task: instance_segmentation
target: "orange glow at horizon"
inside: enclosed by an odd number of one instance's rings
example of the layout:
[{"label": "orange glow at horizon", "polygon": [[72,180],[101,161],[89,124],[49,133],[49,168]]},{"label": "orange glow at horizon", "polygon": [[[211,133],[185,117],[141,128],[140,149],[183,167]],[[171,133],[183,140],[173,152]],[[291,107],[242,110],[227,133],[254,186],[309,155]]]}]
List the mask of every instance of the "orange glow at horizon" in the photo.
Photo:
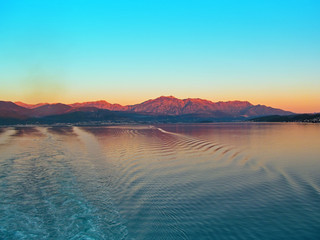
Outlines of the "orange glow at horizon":
[{"label": "orange glow at horizon", "polygon": [[128,105],[132,105],[141,103],[150,99],[154,99],[161,96],[167,96],[172,95],[177,98],[181,99],[192,98],[200,98],[208,100],[213,102],[224,101],[232,101],[236,100],[243,101],[248,101],[254,105],[258,105],[258,104],[293,112],[296,113],[309,113],[320,112],[320,97],[311,96],[307,96],[298,98],[272,97],[267,98],[259,97],[250,97],[246,98],[242,97],[227,97],[213,98],[209,96],[186,96],[178,94],[162,94],[158,95],[150,95],[148,96],[140,95],[140,97],[127,95],[125,96],[121,95],[115,96],[110,95],[105,97],[101,96],[94,96],[89,95],[74,97],[68,96],[51,98],[49,95],[46,99],[43,95],[31,98],[31,96],[20,98],[18,96],[14,96],[11,98],[2,98],[3,101],[22,102],[29,104],[46,103],[58,103],[71,104],[77,102],[87,102],[104,100],[112,104]]}]

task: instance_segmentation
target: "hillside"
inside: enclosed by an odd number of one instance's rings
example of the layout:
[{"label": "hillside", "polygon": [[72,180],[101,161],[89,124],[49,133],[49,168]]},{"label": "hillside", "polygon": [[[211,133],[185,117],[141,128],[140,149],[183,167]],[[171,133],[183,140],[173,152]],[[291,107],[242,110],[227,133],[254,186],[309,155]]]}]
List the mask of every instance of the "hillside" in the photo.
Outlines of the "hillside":
[{"label": "hillside", "polygon": [[54,104],[28,104],[20,102],[15,103],[11,102],[0,101],[0,116],[2,124],[21,123],[48,122],[52,123],[57,122],[101,121],[109,121],[146,122],[150,123],[155,122],[202,122],[225,121],[237,121],[257,117],[272,115],[277,115],[282,116],[294,114],[290,112],[262,105],[254,105],[246,101],[241,101],[213,102],[208,100],[196,98],[180,99],[170,96],[162,96],[155,99],[151,99],[138,104],[124,106],[117,104],[112,104],[104,100],[98,101],[69,104],[56,103]]}]

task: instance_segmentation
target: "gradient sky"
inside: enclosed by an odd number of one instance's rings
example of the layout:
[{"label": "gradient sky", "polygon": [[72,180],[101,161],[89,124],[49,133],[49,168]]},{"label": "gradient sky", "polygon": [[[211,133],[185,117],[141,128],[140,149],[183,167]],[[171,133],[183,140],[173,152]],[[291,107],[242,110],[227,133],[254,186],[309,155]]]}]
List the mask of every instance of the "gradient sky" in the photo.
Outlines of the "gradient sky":
[{"label": "gradient sky", "polygon": [[196,0],[192,1],[156,0],[136,1],[126,0],[107,1],[55,0],[50,1],[14,0],[0,0],[0,99],[10,101],[23,101],[28,103],[47,102],[63,102],[68,103],[103,99],[112,103],[131,104],[164,95],[173,95],[179,98],[198,97],[214,101],[239,100],[247,100],[255,104],[263,104],[297,112],[320,112],[320,0],[258,0],[247,1],[235,0]]}]

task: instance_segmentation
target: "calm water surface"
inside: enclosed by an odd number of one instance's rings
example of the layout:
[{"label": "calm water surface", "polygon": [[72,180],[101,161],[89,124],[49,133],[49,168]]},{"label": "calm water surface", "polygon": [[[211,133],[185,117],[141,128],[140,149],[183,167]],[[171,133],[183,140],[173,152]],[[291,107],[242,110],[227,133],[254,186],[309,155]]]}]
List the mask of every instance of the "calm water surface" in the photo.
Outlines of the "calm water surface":
[{"label": "calm water surface", "polygon": [[320,239],[320,124],[279,124],[249,123],[243,124],[229,123],[224,124],[138,126],[88,127],[17,127],[0,128],[0,239],[266,239]]}]

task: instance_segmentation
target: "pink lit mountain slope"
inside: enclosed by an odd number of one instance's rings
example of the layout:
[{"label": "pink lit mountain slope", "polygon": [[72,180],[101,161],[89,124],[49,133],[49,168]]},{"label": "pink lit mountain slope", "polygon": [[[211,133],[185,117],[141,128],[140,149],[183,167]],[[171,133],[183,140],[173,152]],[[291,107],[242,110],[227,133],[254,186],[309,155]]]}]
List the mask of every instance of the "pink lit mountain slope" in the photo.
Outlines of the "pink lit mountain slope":
[{"label": "pink lit mountain slope", "polygon": [[25,119],[29,117],[30,117],[30,110],[23,107],[19,106],[12,102],[4,101],[0,101],[0,118],[8,118],[21,119]]},{"label": "pink lit mountain slope", "polygon": [[123,106],[116,104],[111,104],[105,101],[87,102],[70,104],[70,105],[60,103],[52,104],[40,104],[40,106],[26,104],[20,102],[17,104],[10,102],[0,102],[0,116],[3,117],[22,118],[43,117],[55,115],[67,114],[73,112],[92,112],[99,109],[112,111],[134,113],[157,116],[191,116],[203,117],[226,118],[244,118],[260,116],[275,115],[288,115],[293,113],[290,112],[261,105],[253,105],[246,101],[213,102],[208,100],[196,98],[180,99],[170,96],[161,96],[161,97],[143,102],[139,104]]},{"label": "pink lit mountain slope", "polygon": [[111,104],[103,100],[94,102],[76,103],[69,105],[73,107],[92,107],[114,111],[124,111],[141,113],[145,113],[153,115],[169,115],[174,116],[191,114],[208,115],[216,114],[218,112],[225,114],[229,116],[237,117],[241,116],[246,117],[272,115],[284,115],[293,114],[290,112],[261,105],[253,105],[246,101],[213,102],[208,100],[196,98],[180,99],[170,96],[162,96],[155,99],[151,99],[141,103],[133,105],[122,106],[118,104]]},{"label": "pink lit mountain slope", "polygon": [[48,103],[43,103],[33,104],[29,104],[21,102],[17,101],[19,102],[13,102],[17,105],[28,109],[33,109],[44,105],[48,105]]},{"label": "pink lit mountain slope", "polygon": [[101,100],[99,101],[88,102],[78,103],[74,103],[69,105],[75,108],[84,107],[94,107],[100,109],[105,109],[113,111],[124,111],[128,110],[128,108],[127,106],[123,106],[118,104],[113,104],[106,102],[108,101]]},{"label": "pink lit mountain slope", "polygon": [[158,115],[181,115],[194,114],[209,115],[213,114],[217,112],[221,112],[229,115],[235,117],[241,117],[239,116],[247,117],[267,115],[287,115],[293,113],[286,111],[269,107],[262,105],[253,105],[246,101],[211,102],[207,100],[201,99],[192,99],[190,98],[181,100],[176,98],[172,96],[166,97],[163,96],[158,98],[146,101],[142,103],[134,105],[128,106],[128,110],[130,111],[146,113]]},{"label": "pink lit mountain slope", "polygon": [[41,117],[53,115],[58,115],[66,113],[72,110],[73,108],[70,106],[65,104],[58,103],[54,104],[49,104],[43,105],[39,107],[30,110],[33,117]]}]

